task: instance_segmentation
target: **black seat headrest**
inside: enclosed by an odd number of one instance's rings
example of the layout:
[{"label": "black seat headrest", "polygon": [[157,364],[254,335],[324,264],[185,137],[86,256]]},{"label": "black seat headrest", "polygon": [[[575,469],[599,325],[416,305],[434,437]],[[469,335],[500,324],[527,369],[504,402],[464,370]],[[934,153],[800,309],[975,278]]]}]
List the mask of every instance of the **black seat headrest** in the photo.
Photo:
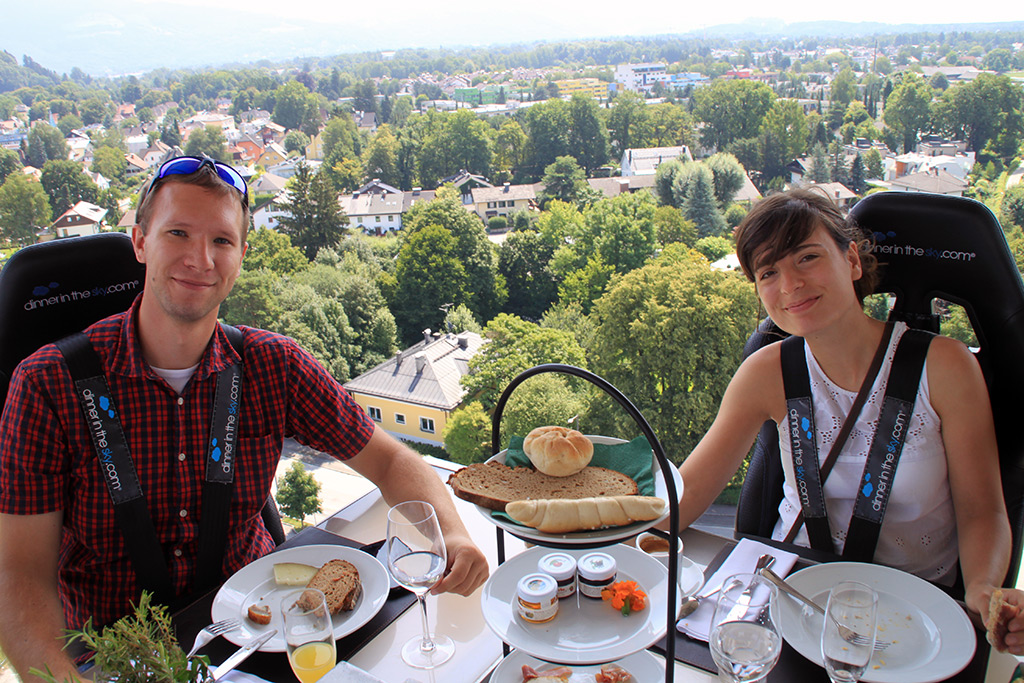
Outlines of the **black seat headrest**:
[{"label": "black seat headrest", "polygon": [[146,268],[136,260],[130,238],[125,233],[102,233],[97,235],[60,239],[28,246],[16,252],[8,261],[0,274],[0,401],[5,400],[10,376],[17,364],[40,347],[84,328],[105,317],[127,309],[143,288]]}]

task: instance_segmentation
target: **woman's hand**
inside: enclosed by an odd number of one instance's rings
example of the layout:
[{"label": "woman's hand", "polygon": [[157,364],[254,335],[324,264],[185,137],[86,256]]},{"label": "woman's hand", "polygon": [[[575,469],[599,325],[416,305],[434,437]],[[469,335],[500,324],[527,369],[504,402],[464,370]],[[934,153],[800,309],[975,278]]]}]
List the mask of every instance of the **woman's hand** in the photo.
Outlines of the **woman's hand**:
[{"label": "woman's hand", "polygon": [[[1024,591],[1006,588],[1001,590],[1002,604],[992,611],[988,602],[984,604],[981,614],[987,628],[989,641],[998,651],[1006,651],[1014,655],[1024,655]],[[1005,622],[1005,631],[993,622],[998,621]],[[968,601],[972,598],[971,591],[968,591]],[[991,589],[988,593],[991,602]],[[970,601],[967,606],[971,607]]]}]

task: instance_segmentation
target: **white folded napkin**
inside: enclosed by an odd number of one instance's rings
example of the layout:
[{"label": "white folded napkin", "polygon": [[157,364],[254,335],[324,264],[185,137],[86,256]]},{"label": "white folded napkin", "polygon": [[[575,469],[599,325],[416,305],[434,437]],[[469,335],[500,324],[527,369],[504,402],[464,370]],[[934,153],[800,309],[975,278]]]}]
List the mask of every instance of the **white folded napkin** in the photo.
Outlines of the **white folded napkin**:
[{"label": "white folded napkin", "polygon": [[383,683],[385,682],[360,668],[351,664],[346,661],[342,661],[320,679],[320,683]]},{"label": "white folded napkin", "polygon": [[[768,553],[776,557],[771,569],[781,577],[785,577],[792,568],[798,559],[796,554],[778,549],[744,537],[735,547],[719,568],[705,584],[700,594],[706,594],[720,587],[723,581],[732,575],[742,573],[753,573],[760,555]],[[697,610],[677,622],[677,629],[690,637],[707,642],[709,638],[710,626],[717,602],[717,595],[702,601]]]}]

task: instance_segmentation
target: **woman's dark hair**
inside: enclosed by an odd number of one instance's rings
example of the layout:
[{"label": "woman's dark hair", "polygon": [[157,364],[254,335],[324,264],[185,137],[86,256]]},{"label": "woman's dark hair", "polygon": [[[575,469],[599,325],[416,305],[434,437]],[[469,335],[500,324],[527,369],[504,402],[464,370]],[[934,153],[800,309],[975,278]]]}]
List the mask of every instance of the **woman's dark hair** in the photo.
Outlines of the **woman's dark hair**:
[{"label": "woman's dark hair", "polygon": [[856,294],[861,301],[873,292],[879,277],[877,260],[871,252],[872,242],[851,220],[844,216],[832,200],[821,191],[814,189],[796,189],[769,196],[756,204],[739,225],[735,234],[737,256],[744,273],[753,282],[758,264],[775,262],[794,250],[808,238],[819,225],[825,228],[841,251],[845,251],[851,242],[857,243],[863,274],[854,284]]}]

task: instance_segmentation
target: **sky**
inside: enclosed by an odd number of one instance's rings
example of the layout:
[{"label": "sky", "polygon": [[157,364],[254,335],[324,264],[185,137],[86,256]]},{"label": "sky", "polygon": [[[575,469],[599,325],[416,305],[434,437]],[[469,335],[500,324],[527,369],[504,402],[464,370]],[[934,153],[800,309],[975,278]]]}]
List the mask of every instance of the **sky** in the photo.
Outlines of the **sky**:
[{"label": "sky", "polygon": [[[964,25],[964,0],[896,2],[862,1],[854,5],[818,0],[788,0],[771,4],[758,0],[730,0],[726,2],[649,0],[639,3],[596,3],[591,0],[488,0],[484,2],[440,2],[436,0],[391,0],[385,3],[306,0],[51,0],[19,4],[18,20],[9,19],[0,25],[0,47],[20,59],[25,53],[47,68],[64,73],[76,66],[96,76],[143,72],[162,66],[172,68],[312,56],[411,47],[448,47],[513,44],[537,41],[692,33],[718,25],[768,18],[786,23],[823,20]],[[1024,11],[1008,12],[1004,3],[988,2],[971,7],[970,22],[998,22],[1024,19]]]}]

